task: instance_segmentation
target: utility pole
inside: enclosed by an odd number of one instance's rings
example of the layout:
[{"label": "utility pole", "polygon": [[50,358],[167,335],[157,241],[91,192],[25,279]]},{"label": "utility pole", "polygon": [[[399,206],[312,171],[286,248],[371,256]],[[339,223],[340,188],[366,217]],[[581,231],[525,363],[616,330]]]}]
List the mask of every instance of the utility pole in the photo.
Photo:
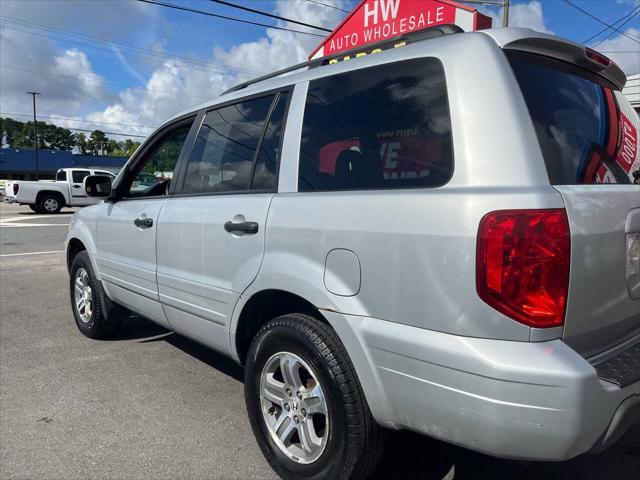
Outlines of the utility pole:
[{"label": "utility pole", "polygon": [[34,128],[33,126],[34,134],[35,158],[35,172],[36,180],[39,180],[39,170],[38,147],[37,125],[36,108],[36,95],[41,95],[41,93],[36,91],[26,92],[26,93],[32,95],[33,104],[33,108]]},{"label": "utility pole", "polygon": [[498,6],[503,8],[503,27],[508,27],[508,20],[509,12],[510,0],[460,0],[465,3],[478,4],[485,5]]},{"label": "utility pole", "polygon": [[510,0],[504,0],[503,9],[503,27],[508,27],[509,21],[509,12]]}]

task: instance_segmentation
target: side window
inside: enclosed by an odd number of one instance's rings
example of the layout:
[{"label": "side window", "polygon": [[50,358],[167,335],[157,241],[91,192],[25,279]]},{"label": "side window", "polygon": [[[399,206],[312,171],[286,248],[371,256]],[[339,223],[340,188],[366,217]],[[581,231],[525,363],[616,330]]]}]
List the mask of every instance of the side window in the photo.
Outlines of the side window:
[{"label": "side window", "polygon": [[269,110],[275,95],[270,95],[219,108],[208,112],[197,137],[187,168],[182,193],[230,192],[249,189],[255,151],[262,134]]},{"label": "side window", "polygon": [[144,158],[130,178],[125,190],[125,197],[155,196],[167,194],[170,182],[173,176],[181,150],[191,127],[192,121],[181,125],[166,134],[146,153]]},{"label": "side window", "polygon": [[273,190],[277,189],[277,177],[278,161],[283,131],[285,114],[288,98],[288,93],[279,94],[275,107],[272,111],[256,160],[256,164],[253,178],[251,186],[251,190]]},{"label": "side window", "polygon": [[90,171],[86,170],[76,170],[72,171],[72,179],[73,183],[82,183],[85,177],[89,176],[90,175]]},{"label": "side window", "polygon": [[66,181],[67,179],[66,171],[65,170],[61,170],[57,172],[56,177],[56,181]]},{"label": "side window", "polygon": [[305,109],[301,145],[298,187],[299,191],[326,190],[353,190],[433,187],[442,185],[448,181],[453,172],[453,158],[450,117],[443,66],[438,59],[423,58],[368,68],[316,80],[310,83]]}]

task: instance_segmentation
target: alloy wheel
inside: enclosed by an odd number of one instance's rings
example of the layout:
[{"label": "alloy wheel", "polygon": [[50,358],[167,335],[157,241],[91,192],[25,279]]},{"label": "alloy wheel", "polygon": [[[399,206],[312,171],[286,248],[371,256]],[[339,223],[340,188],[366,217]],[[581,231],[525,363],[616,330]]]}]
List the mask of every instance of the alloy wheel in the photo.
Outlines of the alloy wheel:
[{"label": "alloy wheel", "polygon": [[76,271],[75,280],[75,303],[78,314],[82,322],[87,323],[90,321],[93,313],[93,303],[92,290],[88,273],[84,268],[80,268]]},{"label": "alloy wheel", "polygon": [[305,361],[295,354],[287,352],[281,352],[272,356],[265,364],[260,379],[260,399],[263,419],[274,442],[285,455],[297,463],[306,464],[312,463],[320,457],[326,446],[330,426],[327,406],[323,390],[315,373]]}]

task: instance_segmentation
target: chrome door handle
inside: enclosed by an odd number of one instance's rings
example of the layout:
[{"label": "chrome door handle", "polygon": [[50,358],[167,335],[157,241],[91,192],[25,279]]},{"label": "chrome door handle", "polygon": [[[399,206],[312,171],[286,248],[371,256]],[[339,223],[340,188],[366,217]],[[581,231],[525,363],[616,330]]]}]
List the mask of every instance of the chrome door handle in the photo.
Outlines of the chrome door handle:
[{"label": "chrome door handle", "polygon": [[143,229],[152,227],[153,225],[153,219],[149,218],[136,218],[134,221],[134,225],[139,228]]},{"label": "chrome door handle", "polygon": [[246,234],[256,234],[259,229],[258,223],[246,221],[247,222],[241,222],[235,223],[228,220],[224,225],[225,230],[230,233],[239,232]]}]

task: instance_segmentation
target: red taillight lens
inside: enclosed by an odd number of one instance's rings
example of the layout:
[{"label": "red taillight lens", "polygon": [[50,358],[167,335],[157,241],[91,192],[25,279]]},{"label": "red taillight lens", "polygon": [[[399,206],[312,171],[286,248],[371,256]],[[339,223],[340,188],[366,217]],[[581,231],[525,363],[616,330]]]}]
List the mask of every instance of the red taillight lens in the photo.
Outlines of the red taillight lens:
[{"label": "red taillight lens", "polygon": [[484,216],[480,223],[477,241],[476,264],[476,285],[479,296],[492,307],[517,321],[532,327],[543,328],[563,325],[568,289],[570,254],[570,233],[565,209],[544,210],[513,210],[492,212]]},{"label": "red taillight lens", "polygon": [[13,195],[16,196],[19,190],[19,185],[18,183],[14,183],[13,186]]}]

